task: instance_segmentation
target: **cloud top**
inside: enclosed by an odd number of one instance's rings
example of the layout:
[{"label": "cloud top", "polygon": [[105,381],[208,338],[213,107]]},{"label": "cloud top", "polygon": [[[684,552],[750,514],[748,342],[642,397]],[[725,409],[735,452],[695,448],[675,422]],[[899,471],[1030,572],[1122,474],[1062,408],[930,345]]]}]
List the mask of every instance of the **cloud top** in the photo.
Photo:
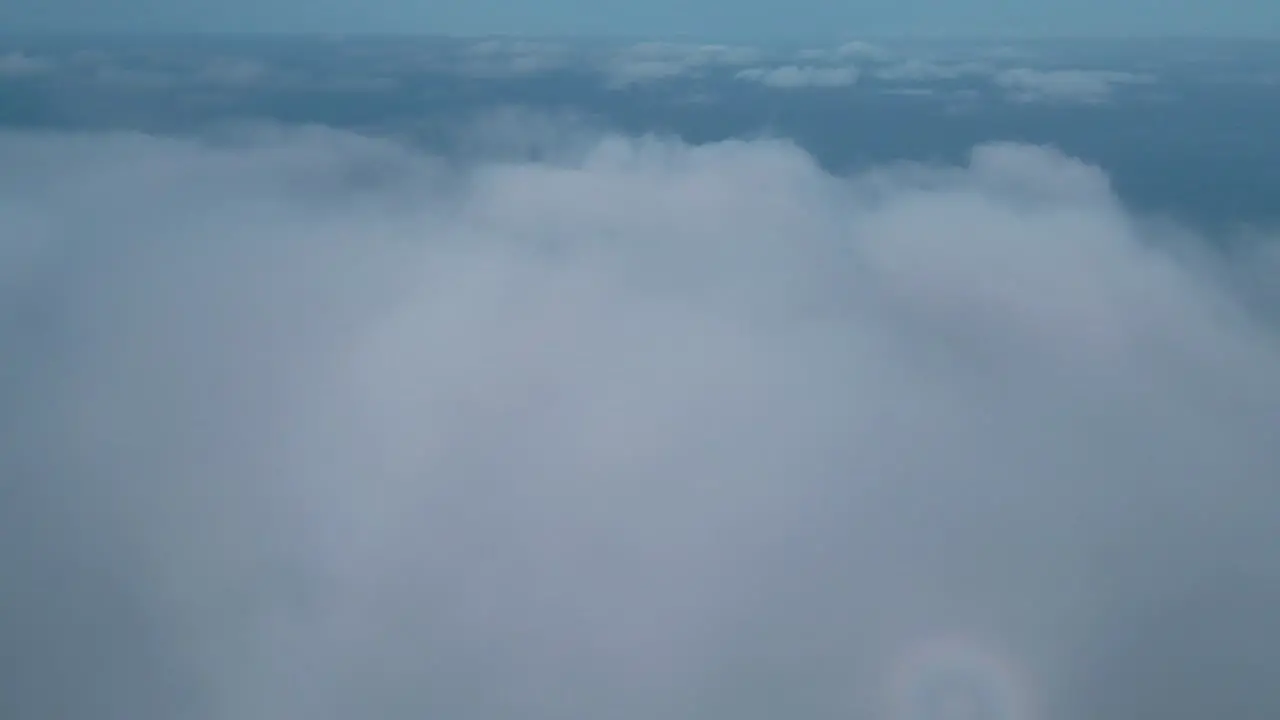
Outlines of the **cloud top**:
[{"label": "cloud top", "polygon": [[[900,164],[841,179],[787,142],[730,142],[696,148],[663,139],[607,136],[544,147],[541,162],[493,159],[447,163],[395,144],[327,130],[293,130],[217,142],[115,134],[0,136],[0,205],[14,231],[4,234],[0,474],[10,479],[0,515],[8,608],[0,622],[14,654],[2,693],[8,717],[330,718],[405,714],[463,718],[704,717],[711,713],[882,718],[905,655],[939,637],[966,636],[1016,667],[1047,717],[1121,718],[1176,698],[1248,696],[1256,708],[1278,708],[1270,674],[1280,643],[1259,645],[1248,673],[1198,661],[1216,637],[1276,638],[1267,603],[1278,587],[1273,478],[1280,476],[1280,355],[1275,327],[1246,303],[1229,264],[1182,251],[1116,201],[1103,171],[1044,148],[983,145],[959,168]],[[1173,687],[1113,685],[1109,679],[1156,666],[1186,679]],[[1127,622],[1155,605],[1171,608],[1170,627]]]},{"label": "cloud top", "polygon": [[858,69],[851,67],[827,67],[786,65],[773,68],[750,68],[737,73],[736,77],[741,80],[754,81],[769,87],[784,88],[846,87],[855,84],[859,76]]},{"label": "cloud top", "polygon": [[1028,68],[1012,68],[995,73],[993,80],[996,85],[1006,90],[1014,100],[1021,102],[1043,101],[1094,104],[1109,100],[1117,87],[1150,84],[1156,79],[1146,74],[1112,71],[1086,70],[1040,70]]}]

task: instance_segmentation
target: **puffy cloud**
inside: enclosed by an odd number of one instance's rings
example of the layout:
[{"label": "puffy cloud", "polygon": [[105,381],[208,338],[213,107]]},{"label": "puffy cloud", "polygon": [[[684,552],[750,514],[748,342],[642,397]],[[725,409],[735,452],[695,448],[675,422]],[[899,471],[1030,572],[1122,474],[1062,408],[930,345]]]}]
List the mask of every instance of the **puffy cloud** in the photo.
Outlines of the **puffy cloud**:
[{"label": "puffy cloud", "polygon": [[858,70],[852,67],[828,67],[787,65],[773,68],[749,68],[736,74],[737,79],[758,82],[767,86],[778,88],[834,87],[850,86],[856,83],[859,75]]},{"label": "puffy cloud", "polygon": [[539,164],[493,159],[445,164],[395,144],[321,130],[285,130],[233,143],[116,135],[0,135],[0,308],[0,468],[5,664],[0,697],[6,717],[206,718],[489,717],[918,717],[936,682],[964,681],[1011,715],[1115,719],[1237,709],[1276,713],[1277,478],[1280,474],[1280,336],[1264,312],[1266,271],[1239,282],[1232,265],[1128,214],[1100,170],[1043,148],[985,145],[962,167],[899,165],[838,179],[787,142],[731,142],[694,148],[658,139],[557,139]]},{"label": "puffy cloud", "polygon": [[1094,104],[1108,100],[1117,85],[1147,84],[1155,81],[1152,75],[1115,71],[1087,70],[1043,70],[1028,68],[1015,68],[1000,71],[994,75],[993,82],[1008,92],[1011,98],[1020,102],[1043,101]]}]

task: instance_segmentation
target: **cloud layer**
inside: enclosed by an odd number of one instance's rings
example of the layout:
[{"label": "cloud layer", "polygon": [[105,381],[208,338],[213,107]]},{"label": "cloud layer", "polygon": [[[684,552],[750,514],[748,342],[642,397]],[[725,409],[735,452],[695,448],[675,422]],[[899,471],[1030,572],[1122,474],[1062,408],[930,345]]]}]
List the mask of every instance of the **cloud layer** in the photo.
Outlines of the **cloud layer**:
[{"label": "cloud layer", "polygon": [[1040,71],[1028,68],[1016,68],[998,72],[994,78],[994,83],[1009,92],[1012,99],[1021,102],[1033,102],[1040,101],[1094,104],[1108,100],[1117,86],[1154,83],[1153,77],[1132,73],[1107,71],[1063,70]]},{"label": "cloud layer", "polygon": [[741,80],[758,82],[768,87],[781,88],[847,87],[856,83],[859,75],[857,69],[846,67],[828,67],[788,65],[769,69],[751,68],[738,72],[735,77]]},{"label": "cloud layer", "polygon": [[[667,83],[694,84],[706,88],[733,78],[758,82],[774,89],[846,88],[867,77],[879,92],[941,85],[950,90],[990,91],[1016,103],[1096,104],[1115,98],[1121,91],[1168,81],[1167,65],[1185,54],[1147,52],[1138,60],[1103,61],[1142,66],[1133,70],[1097,69],[1098,50],[1084,46],[1073,54],[1055,55],[1039,46],[1040,54],[973,43],[956,47],[929,44],[881,46],[856,41],[829,48],[790,49],[775,47],[662,42],[617,43],[566,40],[554,42],[501,36],[481,39],[449,38],[324,40],[316,38],[290,45],[262,41],[209,41],[193,45],[149,45],[143,41],[72,52],[66,47],[0,47],[0,82],[30,82],[36,79],[116,92],[194,92],[194,105],[209,104],[209,93],[236,92],[249,97],[255,92],[310,91],[384,93],[406,92],[463,77],[481,83],[586,78],[615,91]],[[1124,99],[1150,99],[1130,92]]]},{"label": "cloud layer", "polygon": [[1219,716],[1238,705],[1274,717],[1280,633],[1270,615],[1280,588],[1275,478],[1280,476],[1280,345],[1256,278],[1201,251],[1203,240],[1150,226],[1121,207],[1101,170],[1035,146],[983,145],[964,167],[892,166],[847,179],[830,176],[788,142],[735,142],[704,146],[609,136],[544,148],[545,161],[443,162],[394,144],[326,130],[287,130],[205,142],[125,135],[0,135],[0,204],[10,229],[1,238],[0,476],[9,478],[0,512],[6,656],[0,713],[11,719],[66,717],[276,720],[359,717],[547,718],[582,717],[921,717],[922,669],[940,663],[1000,697],[987,717],[1100,718]]}]

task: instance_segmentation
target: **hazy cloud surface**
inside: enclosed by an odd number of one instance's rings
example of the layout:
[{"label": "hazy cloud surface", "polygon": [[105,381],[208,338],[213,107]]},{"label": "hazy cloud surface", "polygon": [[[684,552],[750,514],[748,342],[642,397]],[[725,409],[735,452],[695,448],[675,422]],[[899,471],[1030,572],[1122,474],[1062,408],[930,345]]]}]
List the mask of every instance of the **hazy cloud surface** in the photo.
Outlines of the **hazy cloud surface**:
[{"label": "hazy cloud surface", "polygon": [[599,137],[539,161],[444,162],[389,142],[323,130],[284,130],[201,142],[125,134],[0,134],[0,538],[0,715],[6,718],[289,720],[336,718],[871,718],[875,720],[1264,718],[1280,713],[1276,485],[1280,472],[1280,340],[1266,311],[1272,274],[1217,258],[1205,240],[1134,218],[1114,197],[1104,172],[1043,148],[983,145],[963,167],[895,166],[841,179],[786,142],[733,142],[697,147],[651,138]]}]

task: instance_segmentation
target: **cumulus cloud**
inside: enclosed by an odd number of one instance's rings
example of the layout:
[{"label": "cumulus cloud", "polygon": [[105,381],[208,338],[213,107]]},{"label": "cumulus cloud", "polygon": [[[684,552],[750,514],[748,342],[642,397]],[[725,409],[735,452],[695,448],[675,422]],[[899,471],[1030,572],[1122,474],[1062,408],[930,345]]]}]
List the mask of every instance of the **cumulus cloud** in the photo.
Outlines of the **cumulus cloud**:
[{"label": "cumulus cloud", "polygon": [[284,130],[250,139],[201,142],[130,135],[0,134],[0,269],[0,477],[5,656],[0,703],[5,718],[447,718],[942,717],[926,706],[947,681],[995,706],[986,717],[1122,718],[1275,715],[1280,636],[1273,617],[1279,584],[1275,478],[1280,476],[1280,337],[1209,254],[1184,252],[1117,202],[1102,171],[1051,151],[1015,145],[981,146],[963,167],[899,165],[838,179],[787,142],[731,142],[695,148],[654,138],[557,141],[541,163],[497,159],[444,163],[392,143],[321,130]]},{"label": "cumulus cloud", "polygon": [[1011,99],[1020,102],[1035,102],[1039,101],[1094,104],[1109,100],[1117,86],[1154,83],[1154,77],[1150,75],[1118,71],[1084,70],[1043,70],[1028,68],[1014,68],[1000,71],[992,77],[995,84],[1007,91]]},{"label": "cumulus cloud", "polygon": [[770,87],[781,88],[831,87],[846,87],[856,83],[859,75],[858,70],[852,67],[829,67],[788,65],[774,68],[749,68],[736,74],[737,79],[757,82]]}]

